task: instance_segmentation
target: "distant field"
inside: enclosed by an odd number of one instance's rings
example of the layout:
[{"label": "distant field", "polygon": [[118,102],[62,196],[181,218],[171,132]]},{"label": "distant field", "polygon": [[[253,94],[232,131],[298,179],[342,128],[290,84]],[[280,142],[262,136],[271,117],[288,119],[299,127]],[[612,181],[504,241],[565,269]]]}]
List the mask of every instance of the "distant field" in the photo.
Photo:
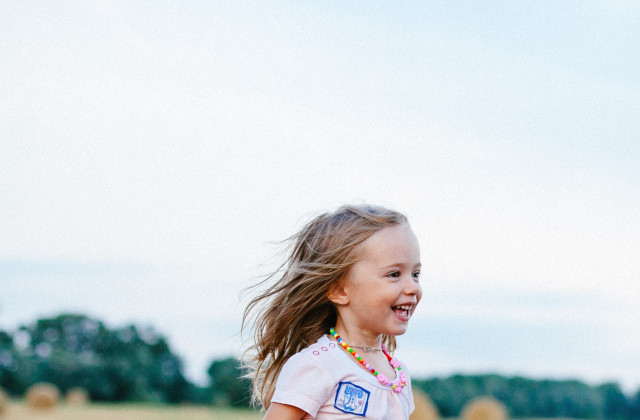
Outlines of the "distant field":
[{"label": "distant field", "polygon": [[247,410],[216,409],[196,406],[172,406],[137,404],[90,404],[83,406],[68,406],[62,405],[51,411],[40,411],[31,409],[20,403],[12,402],[4,415],[0,415],[0,419],[15,420],[126,420],[256,420],[263,418],[258,412]]},{"label": "distant field", "polygon": [[[39,411],[31,409],[20,403],[11,402],[6,413],[0,415],[0,420],[130,420],[259,420],[263,417],[259,412],[248,410],[223,409],[194,406],[174,406],[139,404],[103,404],[95,403],[82,406],[70,406],[62,405],[51,411]],[[525,419],[529,420],[569,420],[567,419]],[[446,420],[458,420],[456,419],[442,419]]]}]

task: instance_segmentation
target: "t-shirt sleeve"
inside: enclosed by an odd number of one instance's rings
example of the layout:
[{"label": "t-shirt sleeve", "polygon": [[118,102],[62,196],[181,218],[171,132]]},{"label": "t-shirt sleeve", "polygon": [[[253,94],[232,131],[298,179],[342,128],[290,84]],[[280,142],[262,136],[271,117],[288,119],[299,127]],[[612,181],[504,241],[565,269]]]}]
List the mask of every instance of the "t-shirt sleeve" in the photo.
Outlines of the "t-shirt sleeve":
[{"label": "t-shirt sleeve", "polygon": [[328,399],[336,385],[336,384],[328,370],[321,364],[319,360],[312,359],[303,354],[298,353],[287,360],[280,373],[276,385],[276,389],[271,400],[273,402],[295,406],[305,411],[314,418],[320,408]]}]

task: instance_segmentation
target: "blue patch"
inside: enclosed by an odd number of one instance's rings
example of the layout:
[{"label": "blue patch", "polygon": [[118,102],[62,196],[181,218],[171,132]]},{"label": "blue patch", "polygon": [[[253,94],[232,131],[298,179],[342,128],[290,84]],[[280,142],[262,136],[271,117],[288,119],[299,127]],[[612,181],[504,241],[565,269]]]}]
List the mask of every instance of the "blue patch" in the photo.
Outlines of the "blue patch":
[{"label": "blue patch", "polygon": [[334,406],[337,409],[343,412],[360,416],[365,417],[367,411],[370,392],[361,387],[349,382],[340,382],[336,394]]}]

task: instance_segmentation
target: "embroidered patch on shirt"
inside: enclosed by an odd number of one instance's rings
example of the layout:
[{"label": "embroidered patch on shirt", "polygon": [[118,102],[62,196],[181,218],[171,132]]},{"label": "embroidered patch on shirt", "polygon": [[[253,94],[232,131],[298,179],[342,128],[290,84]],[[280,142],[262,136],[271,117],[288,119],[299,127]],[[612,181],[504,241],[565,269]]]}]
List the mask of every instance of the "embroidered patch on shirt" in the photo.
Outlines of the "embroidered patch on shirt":
[{"label": "embroidered patch on shirt", "polygon": [[349,382],[340,382],[336,394],[334,406],[337,409],[343,412],[360,416],[365,417],[368,406],[368,401],[370,392],[359,386]]}]

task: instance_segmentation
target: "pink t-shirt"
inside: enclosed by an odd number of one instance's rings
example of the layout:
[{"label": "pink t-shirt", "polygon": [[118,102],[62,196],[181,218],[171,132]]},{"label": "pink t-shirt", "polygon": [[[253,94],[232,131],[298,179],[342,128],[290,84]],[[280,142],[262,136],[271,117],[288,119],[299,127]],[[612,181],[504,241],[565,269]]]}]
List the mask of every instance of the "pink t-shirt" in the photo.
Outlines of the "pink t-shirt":
[{"label": "pink t-shirt", "polygon": [[270,401],[294,406],[308,412],[304,419],[353,419],[359,416],[371,419],[408,419],[414,407],[409,375],[404,365],[402,370],[407,378],[407,385],[401,393],[394,392],[390,387],[380,384],[373,375],[360,367],[354,359],[326,336],[322,336],[318,341],[290,358],[283,367],[278,378],[275,393]]}]

